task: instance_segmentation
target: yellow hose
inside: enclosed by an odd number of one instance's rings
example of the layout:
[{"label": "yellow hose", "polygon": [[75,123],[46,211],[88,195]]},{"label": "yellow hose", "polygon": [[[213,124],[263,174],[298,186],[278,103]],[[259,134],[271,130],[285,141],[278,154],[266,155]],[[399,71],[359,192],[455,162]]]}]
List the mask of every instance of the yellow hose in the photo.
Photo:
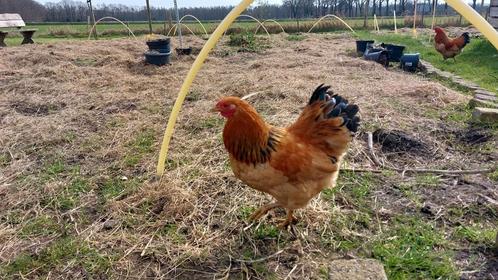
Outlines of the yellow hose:
[{"label": "yellow hose", "polygon": [[175,124],[182,105],[193,81],[203,64],[209,53],[215,46],[223,34],[235,20],[254,0],[242,0],[225,18],[216,29],[204,46],[194,62],[181,88],[172,110],[167,126],[162,143],[157,166],[157,175],[162,176],[164,172],[166,159],[170,141],[173,133]]},{"label": "yellow hose", "polygon": [[446,0],[447,3],[455,10],[459,13],[467,20],[485,36],[495,47],[498,51],[498,33],[483,17],[462,0]]}]

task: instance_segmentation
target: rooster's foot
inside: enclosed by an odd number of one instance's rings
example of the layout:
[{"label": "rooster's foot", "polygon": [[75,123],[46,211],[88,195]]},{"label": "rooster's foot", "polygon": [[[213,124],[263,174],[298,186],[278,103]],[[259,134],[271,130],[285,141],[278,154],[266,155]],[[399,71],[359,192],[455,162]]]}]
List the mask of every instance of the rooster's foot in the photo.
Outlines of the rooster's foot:
[{"label": "rooster's foot", "polygon": [[265,205],[264,205],[254,212],[249,218],[250,221],[255,221],[259,219],[264,215],[270,210],[272,209],[280,206],[280,204],[276,203],[270,203]]}]

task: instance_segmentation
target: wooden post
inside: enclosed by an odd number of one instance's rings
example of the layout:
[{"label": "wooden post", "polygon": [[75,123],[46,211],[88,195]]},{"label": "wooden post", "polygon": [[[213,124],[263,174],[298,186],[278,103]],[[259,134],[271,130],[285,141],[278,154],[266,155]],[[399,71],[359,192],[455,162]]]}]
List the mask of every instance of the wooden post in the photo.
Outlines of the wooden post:
[{"label": "wooden post", "polygon": [[414,7],[413,24],[413,33],[416,38],[417,36],[416,24],[417,16],[417,0],[414,0]]},{"label": "wooden post", "polygon": [[152,34],[152,29],[151,14],[149,2],[149,0],[146,0],[146,4],[148,16],[149,30],[149,34]]},{"label": "wooden post", "polygon": [[88,4],[91,20],[91,24],[93,28],[94,26],[93,33],[94,31],[94,37],[97,41],[98,38],[96,26],[94,28],[95,22],[96,22],[95,17],[93,10],[93,8],[91,0],[87,0],[87,6]]},{"label": "wooden post", "polygon": [[174,0],[174,7],[176,15],[177,26],[177,30],[179,35],[179,42],[180,48],[183,48],[182,35],[182,29],[180,21],[179,13],[177,4],[177,0]]},{"label": "wooden post", "polygon": [[365,0],[367,1],[364,1],[364,20],[363,27],[366,28],[367,28],[368,23],[367,23],[369,7],[369,0]]}]

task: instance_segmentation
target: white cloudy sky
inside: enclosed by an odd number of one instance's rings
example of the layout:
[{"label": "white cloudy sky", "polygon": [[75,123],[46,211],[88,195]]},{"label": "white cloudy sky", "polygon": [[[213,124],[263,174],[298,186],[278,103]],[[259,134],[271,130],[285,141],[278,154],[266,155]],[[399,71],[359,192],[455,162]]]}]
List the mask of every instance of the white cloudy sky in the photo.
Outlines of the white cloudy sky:
[{"label": "white cloudy sky", "polygon": [[[192,7],[215,6],[226,6],[239,4],[240,0],[177,0],[179,7]],[[100,4],[122,4],[130,6],[145,6],[145,0],[92,0],[93,5],[97,6]],[[173,0],[149,0],[151,6],[158,7],[173,7]],[[54,2],[59,2],[59,0],[35,0],[41,3]],[[267,0],[268,3],[273,3],[280,4],[283,0]],[[86,3],[86,0],[73,0],[77,2],[82,2]],[[255,4],[259,0],[254,0]]]}]

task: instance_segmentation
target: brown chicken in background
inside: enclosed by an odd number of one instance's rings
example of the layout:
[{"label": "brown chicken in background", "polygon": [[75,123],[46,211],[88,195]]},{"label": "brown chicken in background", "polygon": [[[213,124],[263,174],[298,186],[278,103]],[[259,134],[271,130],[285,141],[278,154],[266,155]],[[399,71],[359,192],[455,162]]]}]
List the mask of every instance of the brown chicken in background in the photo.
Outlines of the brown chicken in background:
[{"label": "brown chicken in background", "polygon": [[448,37],[443,29],[439,27],[434,28],[436,34],[434,37],[435,47],[437,51],[443,55],[444,60],[449,58],[453,58],[456,62],[455,56],[461,53],[462,49],[470,42],[469,32],[464,32],[461,36],[454,39],[448,38]]},{"label": "brown chicken in background", "polygon": [[214,109],[227,119],[223,133],[224,145],[229,154],[230,163],[235,176],[254,189],[267,193],[274,197],[276,201],[263,206],[252,214],[251,220],[259,219],[270,210],[277,207],[285,208],[288,217],[278,226],[284,227],[296,221],[292,211],[296,209],[305,207],[312,198],[325,188],[335,186],[341,161],[352,139],[353,133],[357,131],[359,125],[358,106],[349,104],[346,99],[331,92],[328,86],[320,85],[313,93],[307,105],[295,123],[285,129],[267,124],[251,105],[237,97],[225,97],[219,101]]}]

